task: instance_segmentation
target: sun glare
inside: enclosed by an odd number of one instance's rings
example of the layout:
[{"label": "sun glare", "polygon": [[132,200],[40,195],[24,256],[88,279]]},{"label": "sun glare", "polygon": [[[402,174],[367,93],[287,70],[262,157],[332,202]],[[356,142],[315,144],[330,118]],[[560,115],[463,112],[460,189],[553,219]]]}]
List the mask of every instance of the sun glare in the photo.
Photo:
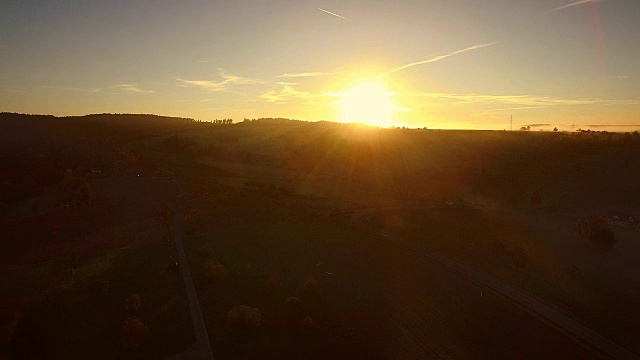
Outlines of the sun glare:
[{"label": "sun glare", "polygon": [[383,127],[392,125],[392,117],[393,107],[391,99],[391,94],[384,86],[379,83],[371,81],[357,83],[341,94],[341,98],[338,104],[340,109],[340,121],[347,123],[360,123]]}]

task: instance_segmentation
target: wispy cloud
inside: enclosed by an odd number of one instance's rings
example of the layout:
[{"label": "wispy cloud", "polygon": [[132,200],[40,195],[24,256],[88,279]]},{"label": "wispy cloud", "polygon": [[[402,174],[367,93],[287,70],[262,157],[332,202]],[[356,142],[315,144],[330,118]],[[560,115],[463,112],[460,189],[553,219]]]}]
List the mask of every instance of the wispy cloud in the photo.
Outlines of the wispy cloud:
[{"label": "wispy cloud", "polygon": [[6,92],[19,93],[26,93],[28,92],[23,90],[9,89],[1,89],[0,91]]},{"label": "wispy cloud", "polygon": [[385,73],[385,75],[393,73],[402,70],[412,67],[424,64],[436,62],[447,58],[456,55],[470,51],[487,47],[498,44],[498,41],[493,43],[481,44],[472,46],[467,48],[455,51],[444,55],[440,55],[426,60],[410,63],[391,70]]},{"label": "wispy cloud", "polygon": [[474,113],[469,116],[474,117],[476,117],[499,114],[505,112],[511,112],[517,110],[528,110],[535,109],[546,108],[546,106],[518,106],[514,107],[510,107],[498,108],[484,110]]},{"label": "wispy cloud", "polygon": [[324,96],[318,94],[302,90],[296,89],[294,83],[279,82],[274,89],[264,92],[258,96],[261,99],[272,103],[285,104],[291,102],[311,104]]},{"label": "wispy cloud", "polygon": [[109,89],[119,93],[138,94],[149,93],[153,93],[156,91],[152,90],[139,88],[139,87],[133,84],[119,84],[109,87]]},{"label": "wispy cloud", "polygon": [[84,92],[93,93],[121,94],[142,94],[153,93],[156,91],[142,88],[134,84],[124,83],[122,84],[117,84],[109,86],[102,88],[88,88],[72,87],[52,85],[42,85],[42,88],[49,89],[56,91]]},{"label": "wispy cloud", "polygon": [[326,10],[321,8],[316,8],[319,10],[326,13],[334,16],[345,20],[350,20],[340,15]]},{"label": "wispy cloud", "polygon": [[618,75],[620,76],[615,76],[614,79],[629,79],[629,76],[627,75]]},{"label": "wispy cloud", "polygon": [[100,88],[87,88],[71,87],[52,85],[42,85],[41,87],[46,89],[57,90],[67,91],[80,92],[87,92],[96,93],[102,91],[102,89]]},{"label": "wispy cloud", "polygon": [[553,12],[565,9],[571,7],[583,4],[590,3],[594,3],[604,1],[602,0],[579,0],[581,1],[576,1],[563,6],[558,7],[551,10],[549,11],[552,12]]},{"label": "wispy cloud", "polygon": [[277,78],[289,78],[308,77],[318,77],[332,74],[334,73],[328,72],[303,72],[301,73],[285,73],[281,75],[277,76]]},{"label": "wispy cloud", "polygon": [[175,79],[180,83],[179,86],[186,87],[197,87],[210,92],[229,92],[231,87],[241,85],[261,84],[263,81],[256,79],[227,74],[221,69],[219,69],[221,80],[217,81],[213,80],[188,80],[180,78]]},{"label": "wispy cloud", "polygon": [[[449,102],[464,104],[478,103],[483,104],[495,104],[519,106],[521,109],[525,107],[527,108],[570,105],[640,105],[640,100],[632,99],[613,99],[591,98],[560,98],[544,96],[522,95],[494,95],[470,94],[433,93],[414,93],[407,96],[431,98],[438,101]],[[502,109],[494,109],[495,112]],[[516,108],[509,108],[512,110]]]}]

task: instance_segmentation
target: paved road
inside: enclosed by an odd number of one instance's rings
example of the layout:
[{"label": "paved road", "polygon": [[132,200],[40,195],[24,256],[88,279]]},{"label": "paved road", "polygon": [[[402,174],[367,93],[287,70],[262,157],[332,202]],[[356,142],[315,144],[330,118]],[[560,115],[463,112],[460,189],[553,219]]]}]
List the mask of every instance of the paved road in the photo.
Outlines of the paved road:
[{"label": "paved road", "polygon": [[179,179],[172,177],[164,177],[174,181],[177,185],[179,189],[174,210],[172,223],[177,251],[179,265],[182,272],[194,327],[196,340],[194,344],[184,352],[164,359],[192,359],[213,360],[213,356],[206,327],[200,307],[199,302],[189,267],[182,240],[183,235],[181,230],[180,223],[182,216],[182,203],[184,191],[183,186]]},{"label": "paved road", "polygon": [[592,330],[563,314],[554,308],[537,299],[530,296],[508,285],[426,247],[406,240],[389,232],[363,224],[356,220],[351,223],[357,227],[383,236],[392,245],[406,250],[426,259],[427,260],[445,267],[483,286],[531,311],[604,353],[616,359],[640,360],[640,357],[632,353]]}]

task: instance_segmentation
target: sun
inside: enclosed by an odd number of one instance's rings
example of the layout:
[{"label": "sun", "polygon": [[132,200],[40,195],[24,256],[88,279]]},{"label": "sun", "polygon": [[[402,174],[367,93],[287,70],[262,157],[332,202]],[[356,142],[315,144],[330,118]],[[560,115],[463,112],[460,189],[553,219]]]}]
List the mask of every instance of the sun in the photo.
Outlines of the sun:
[{"label": "sun", "polygon": [[341,93],[338,105],[340,110],[340,122],[349,123],[361,123],[376,126],[386,127],[392,125],[392,119],[393,107],[391,99],[392,95],[382,84],[374,81],[362,81],[353,85],[347,90]]}]

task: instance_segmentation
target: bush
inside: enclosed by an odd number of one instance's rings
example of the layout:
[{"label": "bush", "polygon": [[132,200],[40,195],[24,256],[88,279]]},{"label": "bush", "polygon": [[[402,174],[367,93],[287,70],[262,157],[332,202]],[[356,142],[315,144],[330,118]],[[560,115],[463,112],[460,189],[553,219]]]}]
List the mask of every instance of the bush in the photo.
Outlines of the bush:
[{"label": "bush", "polygon": [[222,264],[216,261],[211,261],[205,267],[206,274],[209,279],[214,282],[217,282],[221,280],[226,276],[228,272],[226,267]]},{"label": "bush", "polygon": [[227,317],[227,321],[230,327],[235,330],[242,331],[251,331],[256,329],[260,326],[261,320],[261,316],[259,308],[252,308],[246,305],[241,305],[234,308],[228,312]]}]

